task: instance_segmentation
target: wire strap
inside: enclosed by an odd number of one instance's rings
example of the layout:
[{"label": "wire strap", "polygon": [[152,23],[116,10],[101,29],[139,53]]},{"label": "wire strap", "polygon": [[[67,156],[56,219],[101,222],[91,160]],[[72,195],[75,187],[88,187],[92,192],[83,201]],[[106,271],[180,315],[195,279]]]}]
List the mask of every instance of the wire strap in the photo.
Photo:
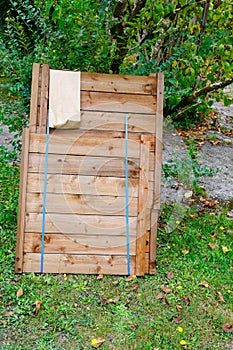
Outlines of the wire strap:
[{"label": "wire strap", "polygon": [[128,185],[128,114],[125,114],[125,181],[126,201],[126,240],[127,260],[127,272],[129,276],[130,274],[130,246],[129,227],[129,209],[128,211],[129,204]]},{"label": "wire strap", "polygon": [[46,208],[47,188],[47,183],[48,163],[48,156],[49,136],[49,113],[48,116],[46,132],[46,148],[45,153],[44,172],[44,183],[43,200],[42,219],[42,227],[41,246],[41,252],[40,269],[40,273],[43,273],[44,267],[44,250],[45,230],[45,226],[46,212]]}]

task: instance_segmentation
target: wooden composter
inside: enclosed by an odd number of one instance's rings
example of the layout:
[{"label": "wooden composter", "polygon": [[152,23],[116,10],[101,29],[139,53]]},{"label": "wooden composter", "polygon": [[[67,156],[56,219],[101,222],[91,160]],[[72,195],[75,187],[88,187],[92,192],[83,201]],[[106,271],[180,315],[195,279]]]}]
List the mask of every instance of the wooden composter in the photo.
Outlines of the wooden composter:
[{"label": "wooden composter", "polygon": [[[48,65],[42,66],[33,63],[30,115],[30,126],[23,131],[23,149],[22,154],[16,256],[16,273],[27,272],[132,275],[155,274],[157,220],[160,204],[163,96],[163,73],[144,76],[113,75],[82,72],[80,80],[80,120],[77,128],[49,128],[50,103],[54,92],[50,81],[51,71]],[[69,101],[68,90],[65,99]],[[59,103],[63,103],[61,96]]]}]

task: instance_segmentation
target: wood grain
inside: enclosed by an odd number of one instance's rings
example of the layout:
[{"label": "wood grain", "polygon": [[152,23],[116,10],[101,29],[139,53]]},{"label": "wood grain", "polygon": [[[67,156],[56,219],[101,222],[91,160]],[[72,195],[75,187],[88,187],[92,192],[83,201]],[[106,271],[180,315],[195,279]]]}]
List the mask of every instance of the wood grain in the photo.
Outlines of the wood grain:
[{"label": "wood grain", "polygon": [[38,103],[38,94],[39,84],[40,64],[38,63],[33,63],[32,74],[31,91],[30,110],[30,124],[29,129],[31,133],[36,133],[37,127]]},{"label": "wood grain", "polygon": [[40,107],[39,126],[39,133],[44,134],[46,133],[46,129],[48,117],[48,106],[49,86],[49,66],[48,64],[44,64],[42,67],[42,75],[41,88]]}]

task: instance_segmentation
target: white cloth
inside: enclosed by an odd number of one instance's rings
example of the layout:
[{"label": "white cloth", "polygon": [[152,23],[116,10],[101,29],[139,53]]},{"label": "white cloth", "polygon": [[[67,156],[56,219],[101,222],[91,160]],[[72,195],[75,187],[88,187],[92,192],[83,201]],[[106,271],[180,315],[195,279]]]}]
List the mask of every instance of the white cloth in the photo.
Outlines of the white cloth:
[{"label": "white cloth", "polygon": [[63,128],[67,129],[78,128],[80,123],[80,72],[67,71],[57,70],[50,70],[49,97],[49,127],[54,128]]}]

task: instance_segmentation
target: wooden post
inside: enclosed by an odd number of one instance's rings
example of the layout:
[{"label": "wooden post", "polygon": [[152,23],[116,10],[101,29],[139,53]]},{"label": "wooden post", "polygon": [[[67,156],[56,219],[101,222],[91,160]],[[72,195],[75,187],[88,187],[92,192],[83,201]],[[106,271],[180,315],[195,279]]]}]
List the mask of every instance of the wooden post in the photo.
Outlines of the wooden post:
[{"label": "wooden post", "polygon": [[39,84],[40,64],[38,63],[33,63],[32,73],[31,92],[30,111],[30,125],[29,127],[30,133],[36,133],[37,123],[38,103],[38,96]]},{"label": "wooden post", "polygon": [[26,201],[27,179],[28,163],[29,141],[29,129],[25,128],[23,131],[22,143],[23,145],[22,150],[20,170],[20,186],[19,193],[18,216],[17,234],[16,253],[16,261],[15,270],[18,274],[23,272],[23,259],[24,237],[24,233],[26,209]]},{"label": "wooden post", "polygon": [[40,109],[39,128],[39,133],[44,134],[46,133],[46,129],[48,117],[48,107],[49,87],[49,66],[48,64],[44,64],[42,68],[42,73],[41,90]]}]

